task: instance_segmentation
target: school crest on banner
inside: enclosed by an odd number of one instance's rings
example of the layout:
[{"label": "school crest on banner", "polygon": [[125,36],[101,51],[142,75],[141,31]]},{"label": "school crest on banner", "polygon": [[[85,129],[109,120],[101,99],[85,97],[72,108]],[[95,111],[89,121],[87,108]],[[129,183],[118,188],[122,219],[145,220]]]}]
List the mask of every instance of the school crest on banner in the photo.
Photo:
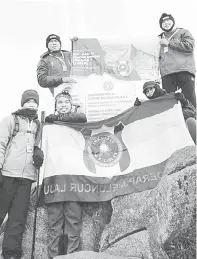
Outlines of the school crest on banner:
[{"label": "school crest on banner", "polygon": [[42,144],[45,157],[44,164],[40,171],[40,178],[44,183],[44,194],[46,203],[71,200],[74,201],[87,201],[92,202],[109,200],[116,196],[150,189],[155,187],[160,180],[164,172],[166,162],[173,152],[187,146],[194,144],[189,133],[184,120],[180,104],[174,99],[174,95],[170,94],[150,101],[143,102],[140,106],[135,106],[112,118],[96,122],[84,123],[65,123],[45,124],[43,130],[43,137]]},{"label": "school crest on banner", "polygon": [[83,153],[84,162],[89,171],[96,174],[96,166],[103,167],[103,171],[107,167],[119,166],[121,172],[125,170],[129,166],[130,162],[130,156],[127,148],[125,144],[122,139],[122,131],[124,128],[123,122],[118,122],[118,124],[112,127],[103,126],[99,129],[95,130],[87,129],[82,129],[81,132],[83,134],[85,141],[85,147]]}]

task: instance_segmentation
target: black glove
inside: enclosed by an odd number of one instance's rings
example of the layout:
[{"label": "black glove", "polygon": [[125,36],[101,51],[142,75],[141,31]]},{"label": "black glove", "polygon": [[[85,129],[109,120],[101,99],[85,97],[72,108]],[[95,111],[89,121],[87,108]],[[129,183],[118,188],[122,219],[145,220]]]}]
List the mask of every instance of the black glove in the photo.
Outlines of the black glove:
[{"label": "black glove", "polygon": [[0,168],[0,188],[2,186],[3,182],[3,178],[2,173]]},{"label": "black glove", "polygon": [[183,106],[184,106],[188,105],[188,101],[187,100],[184,96],[185,95],[179,92],[178,92],[174,94],[175,99],[180,101],[182,105]]},{"label": "black glove", "polygon": [[140,106],[141,104],[141,102],[138,98],[138,96],[135,101],[134,106]]},{"label": "black glove", "polygon": [[50,115],[45,118],[45,122],[53,123],[53,122],[57,120],[57,115],[52,114]]},{"label": "black glove", "polygon": [[33,163],[36,169],[39,169],[42,165],[44,160],[44,156],[43,152],[39,147],[35,146],[34,149],[33,159]]}]

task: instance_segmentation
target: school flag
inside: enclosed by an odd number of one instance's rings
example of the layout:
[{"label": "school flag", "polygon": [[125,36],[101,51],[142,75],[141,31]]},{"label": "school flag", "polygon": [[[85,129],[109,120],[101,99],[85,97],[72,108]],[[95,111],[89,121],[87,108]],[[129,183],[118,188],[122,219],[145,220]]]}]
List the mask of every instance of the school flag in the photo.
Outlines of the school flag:
[{"label": "school flag", "polygon": [[109,200],[116,196],[128,194],[154,188],[160,180],[163,174],[166,162],[173,152],[187,146],[194,144],[186,127],[180,104],[174,98],[172,94],[152,100],[143,102],[140,106],[135,106],[116,116],[109,119],[100,121],[80,124],[71,124],[61,123],[44,125],[43,130],[42,148],[45,156],[44,164],[41,169],[41,183],[43,179],[43,186],[45,201],[47,203],[62,201],[73,201],[96,202]]}]

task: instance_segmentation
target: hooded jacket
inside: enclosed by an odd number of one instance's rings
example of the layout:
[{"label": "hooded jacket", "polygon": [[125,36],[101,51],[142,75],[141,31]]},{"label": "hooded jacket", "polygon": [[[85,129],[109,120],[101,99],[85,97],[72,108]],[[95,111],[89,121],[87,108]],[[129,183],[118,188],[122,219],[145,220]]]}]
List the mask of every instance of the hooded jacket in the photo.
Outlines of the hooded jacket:
[{"label": "hooded jacket", "polygon": [[[19,130],[17,134],[12,138],[13,133],[15,125],[15,120],[13,115],[4,118],[0,123],[0,168],[2,168],[2,175],[11,177],[24,178],[32,180],[36,180],[36,170],[33,164],[33,152],[27,152],[27,142],[33,148],[37,141],[35,138],[37,130],[37,124],[34,120],[30,123],[28,119],[22,116],[18,116],[19,126]],[[27,132],[29,129],[30,133]]]},{"label": "hooded jacket", "polygon": [[[177,28],[175,34],[173,31],[171,35],[174,35],[169,40],[168,51],[165,52],[165,48],[164,46],[160,46],[159,62],[160,70],[161,77],[162,77],[169,74],[186,71],[192,73],[190,74],[195,74],[196,69],[195,66],[194,51],[195,41],[193,37],[189,31],[185,29],[181,28]],[[160,38],[166,37],[164,32],[159,35],[159,39]]]}]

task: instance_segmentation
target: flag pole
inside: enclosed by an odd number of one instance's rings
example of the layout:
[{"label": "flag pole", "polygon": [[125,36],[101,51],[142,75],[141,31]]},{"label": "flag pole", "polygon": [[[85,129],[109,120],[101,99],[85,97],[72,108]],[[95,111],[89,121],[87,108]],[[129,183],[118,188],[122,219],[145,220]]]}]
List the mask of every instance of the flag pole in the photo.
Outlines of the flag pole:
[{"label": "flag pole", "polygon": [[[36,230],[37,213],[39,197],[39,187],[40,173],[40,169],[41,168],[37,169],[37,178],[36,193],[35,208],[34,217],[33,230],[32,247],[31,255],[31,259],[35,259],[35,246]],[[43,125],[45,121],[45,111],[42,111],[41,114],[41,128],[40,143],[40,147],[42,147],[42,139]]]}]

